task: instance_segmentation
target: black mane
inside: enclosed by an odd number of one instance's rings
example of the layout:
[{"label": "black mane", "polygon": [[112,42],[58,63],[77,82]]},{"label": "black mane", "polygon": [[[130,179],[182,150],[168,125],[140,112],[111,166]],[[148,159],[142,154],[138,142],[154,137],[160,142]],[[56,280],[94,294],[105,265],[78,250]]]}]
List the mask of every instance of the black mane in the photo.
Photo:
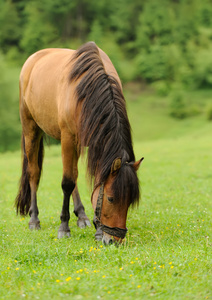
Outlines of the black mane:
[{"label": "black mane", "polygon": [[74,65],[70,75],[70,81],[76,81],[80,78],[76,89],[78,102],[82,104],[80,124],[79,141],[81,147],[88,147],[88,171],[92,179],[97,176],[99,183],[105,182],[109,175],[113,161],[118,157],[122,157],[122,166],[116,177],[112,188],[116,199],[120,199],[134,203],[139,200],[139,184],[137,175],[132,166],[135,159],[134,153],[132,145],[131,130],[126,110],[126,105],[122,90],[116,79],[112,76],[107,74],[106,72],[97,47],[94,42],[89,42],[77,50],[73,59]]}]

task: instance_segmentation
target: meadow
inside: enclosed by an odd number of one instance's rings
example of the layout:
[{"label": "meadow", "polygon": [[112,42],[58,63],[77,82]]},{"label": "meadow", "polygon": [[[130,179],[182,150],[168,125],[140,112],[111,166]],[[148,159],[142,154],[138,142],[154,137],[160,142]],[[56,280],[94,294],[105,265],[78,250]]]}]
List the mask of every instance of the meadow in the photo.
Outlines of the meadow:
[{"label": "meadow", "polygon": [[[46,146],[43,173],[38,194],[38,202],[40,214],[41,231],[29,231],[28,226],[29,217],[16,216],[14,205],[21,169],[20,151],[0,153],[0,299],[152,299],[212,299],[212,226],[211,222],[212,212],[212,151],[212,122],[208,122],[203,114],[183,120],[175,120],[167,114],[168,107],[162,98],[148,92],[140,94],[129,89],[126,93],[127,98],[131,98],[127,105],[133,133],[136,158],[145,157],[139,172],[142,194],[139,207],[129,210],[127,223],[128,233],[122,246],[106,246],[94,240],[95,227],[81,229],[76,226],[76,217],[72,213],[70,221],[71,237],[57,240],[57,232],[60,222],[59,218],[62,204],[61,178],[62,170],[60,146]],[[78,187],[88,216],[92,221],[93,213],[90,201],[91,192],[86,176],[85,160],[81,159],[79,165]],[[71,202],[71,212],[74,207]]]}]

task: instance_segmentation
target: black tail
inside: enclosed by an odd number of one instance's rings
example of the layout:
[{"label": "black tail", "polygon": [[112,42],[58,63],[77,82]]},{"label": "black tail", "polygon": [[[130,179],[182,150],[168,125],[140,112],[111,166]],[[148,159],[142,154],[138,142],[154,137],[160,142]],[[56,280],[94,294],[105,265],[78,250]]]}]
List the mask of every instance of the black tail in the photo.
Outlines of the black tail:
[{"label": "black tail", "polygon": [[[22,174],[20,179],[19,190],[18,194],[15,200],[15,204],[17,212],[17,214],[19,213],[24,216],[28,214],[30,208],[31,200],[31,191],[29,181],[28,164],[28,160],[26,155],[25,146],[25,141],[23,133],[22,136],[22,151],[23,159],[22,170]],[[43,144],[43,136],[40,141],[38,156],[38,165],[41,172],[42,169],[43,155],[44,151]]]}]

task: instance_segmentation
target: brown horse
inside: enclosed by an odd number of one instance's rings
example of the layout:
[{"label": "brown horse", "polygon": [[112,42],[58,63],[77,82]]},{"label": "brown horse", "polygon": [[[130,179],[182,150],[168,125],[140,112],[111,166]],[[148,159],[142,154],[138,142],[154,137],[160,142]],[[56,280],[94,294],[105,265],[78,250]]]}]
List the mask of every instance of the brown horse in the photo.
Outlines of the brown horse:
[{"label": "brown horse", "polygon": [[95,235],[97,239],[102,239],[105,244],[111,243],[114,239],[121,241],[126,233],[126,222],[128,207],[139,201],[139,182],[136,172],[142,160],[136,162],[132,146],[131,131],[126,111],[126,107],[120,80],[114,67],[107,55],[92,42],[88,42],[77,50],[61,49],[47,49],[39,51],[28,58],[23,67],[20,76],[20,115],[22,126],[22,139],[23,165],[19,191],[16,200],[17,213],[30,215],[29,229],[40,229],[39,214],[36,195],[41,174],[43,157],[43,137],[45,133],[56,139],[61,141],[63,169],[62,189],[64,194],[62,210],[60,218],[61,222],[58,233],[58,238],[71,235],[68,223],[70,218],[69,207],[70,197],[72,193],[74,204],[74,212],[78,218],[77,223],[79,227],[89,226],[90,222],[86,215],[78,192],[77,185],[78,170],[77,165],[81,150],[88,146],[88,154],[87,158],[89,175],[94,181],[94,189],[91,200],[95,212],[94,221],[97,231]]}]

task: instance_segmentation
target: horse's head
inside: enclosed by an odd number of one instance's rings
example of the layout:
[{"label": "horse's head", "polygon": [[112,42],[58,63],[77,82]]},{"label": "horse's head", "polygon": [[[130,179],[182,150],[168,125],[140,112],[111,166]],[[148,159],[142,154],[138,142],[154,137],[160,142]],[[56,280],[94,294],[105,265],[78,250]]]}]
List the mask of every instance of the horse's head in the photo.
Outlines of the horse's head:
[{"label": "horse's head", "polygon": [[129,206],[139,200],[139,183],[137,175],[137,171],[143,158],[136,162],[127,162],[123,163],[121,158],[118,158],[113,161],[111,168],[110,173],[106,181],[100,184],[95,187],[93,192],[91,201],[95,212],[94,220],[94,224],[97,230],[96,237],[98,239],[102,239],[105,244],[109,244],[115,241],[121,242],[125,236],[127,232],[126,224],[127,214]]}]

